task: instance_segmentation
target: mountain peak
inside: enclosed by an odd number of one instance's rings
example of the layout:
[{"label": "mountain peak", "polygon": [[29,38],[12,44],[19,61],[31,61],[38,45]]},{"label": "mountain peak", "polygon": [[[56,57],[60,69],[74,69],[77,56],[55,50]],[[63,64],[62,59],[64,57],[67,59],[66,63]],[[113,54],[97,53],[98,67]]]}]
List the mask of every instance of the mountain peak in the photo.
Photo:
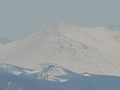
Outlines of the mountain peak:
[{"label": "mountain peak", "polygon": [[40,79],[52,81],[61,82],[65,82],[69,80],[72,76],[73,73],[66,69],[56,65],[52,64],[41,64],[40,67],[40,72],[36,73],[37,78]]}]

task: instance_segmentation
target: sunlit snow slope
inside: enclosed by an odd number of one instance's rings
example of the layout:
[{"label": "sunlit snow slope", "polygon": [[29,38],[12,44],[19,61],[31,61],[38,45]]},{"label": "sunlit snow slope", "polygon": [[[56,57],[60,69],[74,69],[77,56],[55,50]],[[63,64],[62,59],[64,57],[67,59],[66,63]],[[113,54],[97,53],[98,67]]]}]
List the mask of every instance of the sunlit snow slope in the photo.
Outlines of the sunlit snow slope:
[{"label": "sunlit snow slope", "polygon": [[[19,41],[15,42],[5,45],[4,46],[0,51],[0,63],[4,63],[17,65],[25,67],[32,69],[40,69],[39,65],[42,63],[50,63],[55,64],[73,71],[77,73],[83,73],[85,72],[95,74],[109,75],[113,75],[120,76],[120,42],[117,38],[116,40],[116,35],[117,35],[114,30],[109,30],[105,28],[99,27],[83,27],[75,25],[57,25],[59,26],[55,26],[44,29],[39,32],[32,35]],[[116,32],[120,33],[120,30]]]}]

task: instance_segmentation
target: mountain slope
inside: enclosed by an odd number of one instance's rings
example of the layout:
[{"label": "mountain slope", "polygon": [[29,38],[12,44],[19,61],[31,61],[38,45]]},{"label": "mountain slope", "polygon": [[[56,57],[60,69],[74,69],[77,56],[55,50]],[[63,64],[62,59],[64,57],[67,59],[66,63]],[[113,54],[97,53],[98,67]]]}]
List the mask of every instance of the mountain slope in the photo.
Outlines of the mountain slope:
[{"label": "mountain slope", "polygon": [[94,28],[82,27],[75,25],[59,25],[61,26],[57,26],[45,29],[26,38],[17,42],[15,42],[5,45],[5,47],[0,51],[1,63],[6,63],[10,64],[19,65],[29,68],[35,69],[39,69],[39,64],[44,63],[51,63],[59,65],[63,67],[71,70],[77,73],[82,73],[86,72],[94,74],[107,75],[113,75],[120,76],[120,49],[120,42],[114,38],[109,30],[99,27]]}]

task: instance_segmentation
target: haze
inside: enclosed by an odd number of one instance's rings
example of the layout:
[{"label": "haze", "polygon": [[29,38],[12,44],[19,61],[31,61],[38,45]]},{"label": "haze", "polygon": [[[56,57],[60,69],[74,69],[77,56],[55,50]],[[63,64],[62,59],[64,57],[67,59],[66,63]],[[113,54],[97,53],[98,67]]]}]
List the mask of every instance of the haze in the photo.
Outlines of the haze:
[{"label": "haze", "polygon": [[32,33],[40,30],[41,26],[45,26],[47,24],[55,23],[59,22],[76,23],[81,25],[96,26],[104,26],[119,25],[120,23],[120,11],[119,13],[120,4],[119,6],[120,1],[118,0],[0,0],[0,36],[8,38],[15,40],[19,39],[28,35]]}]

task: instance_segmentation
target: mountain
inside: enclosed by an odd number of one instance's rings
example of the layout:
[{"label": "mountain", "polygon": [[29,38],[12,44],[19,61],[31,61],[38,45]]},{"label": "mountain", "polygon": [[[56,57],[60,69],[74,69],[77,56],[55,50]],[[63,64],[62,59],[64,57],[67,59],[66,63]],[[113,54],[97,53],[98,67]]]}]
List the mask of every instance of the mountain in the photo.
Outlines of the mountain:
[{"label": "mountain", "polygon": [[66,69],[62,67],[56,65],[50,64],[41,64],[40,66],[40,70],[38,71],[33,71],[36,73],[31,73],[27,75],[32,75],[32,76],[37,78],[38,79],[46,80],[51,81],[62,82],[66,82],[73,78],[74,78],[75,74],[73,72]]},{"label": "mountain", "polygon": [[[10,72],[10,70],[14,70],[20,73],[22,68],[22,71],[26,71],[26,70],[27,69],[16,66],[7,64],[1,64],[0,67],[0,90],[80,90],[78,89],[85,90],[120,90],[120,86],[119,85],[120,81],[120,77],[109,76],[101,75],[97,75],[89,74],[89,76],[88,77],[88,73],[80,74],[75,73],[59,66],[48,64],[42,64],[43,68],[40,68],[40,71],[38,76],[38,72],[34,71],[32,71],[28,72],[29,70],[26,72],[21,72],[24,74],[14,74],[14,72]],[[62,79],[60,80],[67,78],[67,81],[61,82],[61,81],[59,82],[60,78]],[[52,80],[49,78],[48,80],[48,76],[54,76],[54,78],[52,78]],[[37,76],[41,77],[41,78],[35,77]],[[66,74],[64,76],[63,72],[64,73]],[[43,76],[46,78],[42,78]],[[55,80],[54,82],[53,79]],[[62,71],[63,73],[61,73]],[[41,76],[40,74],[41,72]],[[57,79],[58,77],[59,79]]]},{"label": "mountain", "polygon": [[6,38],[0,37],[0,44],[6,44],[12,41],[12,40]]},{"label": "mountain", "polygon": [[120,90],[120,54],[120,43],[119,39],[120,31],[118,30],[100,27],[83,27],[76,25],[59,25],[57,26],[50,27],[44,29],[39,32],[36,33],[21,40],[5,44],[0,46],[0,90],[81,90]]},{"label": "mountain", "polygon": [[106,28],[100,27],[83,27],[76,25],[57,25],[59,26],[55,26],[44,29],[39,32],[38,32],[19,41],[7,44],[0,51],[0,56],[1,58],[0,63],[6,63],[20,66],[28,68],[33,69],[39,70],[41,62],[42,63],[52,63],[70,70],[76,73],[83,73],[85,72],[98,75],[109,75],[120,76],[120,53],[120,43],[118,40],[117,41],[113,35],[114,31],[112,32]]}]

